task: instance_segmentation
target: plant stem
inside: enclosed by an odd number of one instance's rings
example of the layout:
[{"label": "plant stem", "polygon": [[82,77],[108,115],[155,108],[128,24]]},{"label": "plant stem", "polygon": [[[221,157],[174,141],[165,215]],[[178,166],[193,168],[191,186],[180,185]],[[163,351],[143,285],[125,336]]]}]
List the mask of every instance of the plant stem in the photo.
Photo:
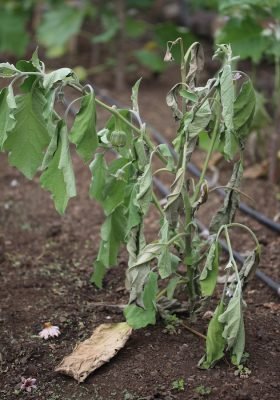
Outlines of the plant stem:
[{"label": "plant stem", "polygon": [[197,336],[205,340],[206,340],[206,336],[202,334],[194,329],[190,327],[186,324],[183,322],[181,322],[181,325],[186,329]]},{"label": "plant stem", "polygon": [[227,228],[236,227],[238,227],[244,229],[249,232],[255,242],[258,249],[260,248],[260,245],[258,240],[255,234],[250,228],[245,225],[235,222],[229,224],[228,223]]}]

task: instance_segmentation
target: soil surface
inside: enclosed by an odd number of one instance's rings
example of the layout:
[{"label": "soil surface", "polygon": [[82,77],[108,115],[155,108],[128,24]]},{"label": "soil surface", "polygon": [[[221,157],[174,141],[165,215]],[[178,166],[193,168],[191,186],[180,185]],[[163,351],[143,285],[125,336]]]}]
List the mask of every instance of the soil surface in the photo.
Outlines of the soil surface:
[{"label": "soil surface", "polygon": [[[0,400],[32,399],[41,400],[135,400],[170,399],[187,400],[191,399],[258,400],[276,400],[280,398],[280,331],[279,320],[280,310],[279,299],[275,293],[256,278],[249,283],[246,294],[246,350],[250,355],[247,365],[249,372],[247,377],[239,377],[234,368],[226,358],[209,371],[198,370],[197,364],[204,351],[204,340],[182,328],[172,335],[167,332],[163,323],[134,332],[124,348],[107,364],[92,374],[84,383],[79,385],[72,379],[54,372],[54,368],[77,344],[90,336],[95,327],[104,322],[123,321],[122,311],[114,305],[127,303],[128,296],[124,284],[124,274],[127,262],[126,250],[121,251],[118,266],[108,271],[102,291],[90,285],[89,279],[92,271],[92,263],[98,252],[99,232],[103,219],[101,208],[87,196],[90,177],[87,167],[74,155],[74,165],[77,179],[78,197],[71,200],[65,216],[61,217],[55,212],[50,196],[39,187],[37,177],[32,183],[8,165],[6,155],[0,154],[0,274],[2,284],[0,294],[1,305],[0,326]],[[149,79],[142,84],[140,105],[144,118],[170,139],[175,126],[165,103],[165,95],[177,78],[171,69],[168,73],[155,80]],[[241,214],[236,219],[248,224],[256,233],[262,245],[261,270],[279,282],[280,237]],[[270,185],[264,180],[246,180],[242,188],[255,202],[249,203],[272,218],[279,214],[279,203],[276,199],[277,188]],[[58,338],[45,341],[37,336],[46,320],[60,327],[62,334]],[[30,394],[17,391],[22,376],[37,378],[38,390]],[[199,217],[207,223],[221,199],[213,192],[209,202],[200,213]],[[234,243],[241,253],[253,244],[239,232]],[[148,236],[153,237],[157,231],[156,212],[152,210],[148,222]],[[186,318],[186,323],[205,335],[208,321],[202,320],[192,324]],[[110,92],[117,98],[127,104],[131,97],[127,90],[119,94]],[[225,183],[231,170],[224,164],[218,181]],[[184,380],[184,390],[172,389],[175,381]],[[202,160],[202,152],[193,159],[198,165]],[[214,309],[215,299],[208,307]]]}]

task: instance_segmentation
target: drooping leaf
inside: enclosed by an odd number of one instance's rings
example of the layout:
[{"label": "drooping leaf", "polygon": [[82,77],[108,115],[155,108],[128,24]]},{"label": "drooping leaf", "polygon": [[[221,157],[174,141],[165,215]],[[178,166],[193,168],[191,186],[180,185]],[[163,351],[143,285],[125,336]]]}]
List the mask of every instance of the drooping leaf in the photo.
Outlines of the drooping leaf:
[{"label": "drooping leaf", "polygon": [[50,139],[45,120],[44,121],[43,114],[46,100],[40,89],[34,89],[33,91],[17,97],[16,102],[17,109],[15,111],[14,115],[16,123],[14,127],[10,132],[4,146],[5,150],[10,151],[9,158],[10,164],[18,168],[27,178],[31,179],[34,175],[42,163],[44,156],[44,149],[48,146]]},{"label": "drooping leaf", "polygon": [[74,123],[70,132],[70,139],[77,147],[77,151],[82,158],[86,162],[90,161],[93,157],[94,152],[98,146],[98,138],[96,132],[96,117],[95,102],[94,93],[90,93],[83,96],[80,109],[76,116]]},{"label": "drooping leaf", "polygon": [[224,67],[220,76],[220,92],[222,107],[222,114],[225,126],[225,141],[224,152],[228,159],[232,159],[234,155],[236,150],[235,143],[236,140],[234,135],[235,135],[233,119],[234,115],[234,105],[235,95],[231,66],[227,64]]},{"label": "drooping leaf", "polygon": [[102,285],[102,282],[108,268],[117,264],[117,258],[121,243],[124,241],[125,233],[125,226],[126,224],[123,207],[118,207],[107,217],[101,228],[101,241],[97,258],[94,264],[94,271],[91,278],[91,282],[101,289]]},{"label": "drooping leaf", "polygon": [[73,75],[73,71],[69,68],[61,68],[57,70],[56,70],[44,75],[43,83],[43,87],[47,90],[50,90],[56,82],[62,81],[66,79],[67,78],[71,78]]},{"label": "drooping leaf", "polygon": [[184,128],[187,133],[187,137],[191,138],[195,138],[206,128],[210,121],[212,113],[210,107],[209,102],[205,101],[201,106],[195,113],[190,123],[188,120],[184,125]]},{"label": "drooping leaf", "polygon": [[241,269],[239,273],[239,276],[242,282],[247,283],[249,280],[253,278],[256,270],[258,266],[260,259],[260,248],[256,247],[254,250],[249,253],[245,259]]},{"label": "drooping leaf", "polygon": [[57,147],[52,159],[49,163],[47,169],[41,174],[40,182],[42,187],[51,192],[55,205],[56,210],[61,214],[63,214],[70,198],[76,196],[76,191],[75,180],[69,148],[67,129],[62,121],[58,124],[57,131]]},{"label": "drooping leaf", "polygon": [[210,226],[210,232],[213,233],[217,232],[219,230],[220,226],[225,225],[231,223],[234,219],[236,211],[239,205],[239,200],[240,196],[238,190],[240,186],[241,181],[243,172],[243,166],[241,161],[239,161],[234,164],[233,172],[230,180],[227,186],[226,193],[227,191],[224,201],[223,206],[217,211],[216,215],[212,218]]},{"label": "drooping leaf", "polygon": [[140,211],[139,206],[137,200],[137,195],[139,190],[138,188],[138,184],[134,184],[130,195],[128,209],[128,216],[126,236],[128,236],[128,235],[132,229],[140,224],[141,220]]},{"label": "drooping leaf", "polygon": [[9,89],[5,88],[0,92],[0,150],[1,150],[3,146],[5,141],[6,141],[8,132],[14,127],[15,121],[12,110],[9,107],[7,102],[8,90]]},{"label": "drooping leaf", "polygon": [[209,250],[203,270],[200,276],[200,283],[201,291],[203,296],[211,296],[213,293],[216,286],[217,279],[218,273],[219,251],[218,242],[215,240],[211,245]]},{"label": "drooping leaf", "polygon": [[137,258],[135,262],[129,269],[140,267],[140,266],[148,263],[152,260],[158,257],[160,253],[163,246],[163,244],[161,243],[155,242],[147,245],[144,248],[140,253]]},{"label": "drooping leaf", "polygon": [[158,258],[158,267],[159,273],[161,278],[164,279],[168,277],[172,274],[172,266],[171,253],[167,244],[167,243],[169,239],[169,225],[167,219],[164,219],[160,230],[160,242],[162,246],[160,254]]},{"label": "drooping leaf", "polygon": [[240,91],[234,102],[234,116],[233,121],[234,125],[235,133],[240,143],[240,146],[243,147],[244,141],[249,134],[251,125],[254,117],[256,101],[256,98],[253,86],[251,80],[247,80],[242,86]]},{"label": "drooping leaf", "polygon": [[224,328],[223,325],[219,320],[220,316],[224,313],[224,306],[222,302],[220,302],[216,309],[212,318],[209,324],[207,332],[206,345],[206,353],[199,363],[199,368],[207,369],[213,366],[219,360],[224,356],[225,338],[222,336]]},{"label": "drooping leaf", "polygon": [[[195,42],[191,47],[189,66],[189,70],[186,78],[186,82],[192,90],[196,85],[196,79],[198,74],[203,70],[204,62],[204,56],[203,49],[199,42]],[[189,54],[187,53],[186,52],[184,59],[185,64],[188,61],[185,57]]]},{"label": "drooping leaf", "polygon": [[168,196],[167,198],[167,202],[165,206],[165,210],[169,224],[175,227],[178,221],[180,207],[182,206],[182,200],[181,195],[184,185],[185,175],[185,171],[183,168],[179,168],[176,174],[175,180],[174,181],[171,187],[171,192]]},{"label": "drooping leaf", "polygon": [[150,161],[145,167],[143,174],[138,178],[139,190],[139,191],[136,198],[139,206],[143,214],[146,214],[152,199],[152,174],[151,159]]},{"label": "drooping leaf", "polygon": [[107,165],[103,153],[97,153],[94,159],[90,165],[90,169],[92,174],[92,180],[89,193],[94,198],[98,201],[100,202],[103,200],[104,194],[103,196],[103,191],[105,186],[107,173]]},{"label": "drooping leaf", "polygon": [[145,285],[143,292],[143,308],[135,304],[130,304],[125,308],[124,313],[127,322],[131,327],[135,329],[139,329],[144,327],[150,324],[155,324],[156,320],[156,296],[158,289],[157,281],[158,277],[156,273],[150,272],[147,278],[147,282]]},{"label": "drooping leaf", "polygon": [[219,317],[218,321],[224,325],[222,337],[226,340],[228,350],[231,350],[236,359],[238,365],[240,362],[244,351],[245,345],[245,337],[243,315],[243,309],[242,298],[241,285],[239,282],[236,287],[235,291],[226,309]]},{"label": "drooping leaf", "polygon": [[171,88],[166,97],[166,101],[167,105],[171,108],[173,113],[173,118],[174,116],[175,120],[179,120],[181,119],[183,115],[182,112],[179,108],[178,101],[178,95],[182,87],[183,86],[179,83],[180,84],[176,84]]}]

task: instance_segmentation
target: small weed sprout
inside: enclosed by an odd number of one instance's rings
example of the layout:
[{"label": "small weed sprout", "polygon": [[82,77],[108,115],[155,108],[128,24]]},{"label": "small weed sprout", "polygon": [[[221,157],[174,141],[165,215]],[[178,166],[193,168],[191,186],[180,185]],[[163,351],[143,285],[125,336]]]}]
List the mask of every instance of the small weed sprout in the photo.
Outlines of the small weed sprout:
[{"label": "small weed sprout", "polygon": [[175,390],[180,391],[184,391],[185,389],[185,382],[183,378],[181,378],[172,382],[172,389]]},{"label": "small weed sprout", "polygon": [[211,388],[209,387],[207,387],[203,385],[200,385],[198,386],[194,389],[196,393],[201,394],[199,395],[205,396],[209,395],[211,392]]}]

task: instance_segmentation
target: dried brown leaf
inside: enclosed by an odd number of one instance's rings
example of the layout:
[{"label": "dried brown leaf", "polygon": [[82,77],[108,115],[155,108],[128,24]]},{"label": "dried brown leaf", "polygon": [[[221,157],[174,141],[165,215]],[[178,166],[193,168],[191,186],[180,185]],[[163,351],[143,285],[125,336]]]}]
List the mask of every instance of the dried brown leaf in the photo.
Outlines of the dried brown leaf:
[{"label": "dried brown leaf", "polygon": [[129,338],[132,332],[132,328],[125,322],[120,323],[116,323],[102,324],[95,329],[91,337],[83,342],[77,345],[73,352],[64,358],[60,364],[55,369],[55,371],[71,376],[80,383],[84,381],[88,376],[92,372],[110,360],[125,344]]}]

